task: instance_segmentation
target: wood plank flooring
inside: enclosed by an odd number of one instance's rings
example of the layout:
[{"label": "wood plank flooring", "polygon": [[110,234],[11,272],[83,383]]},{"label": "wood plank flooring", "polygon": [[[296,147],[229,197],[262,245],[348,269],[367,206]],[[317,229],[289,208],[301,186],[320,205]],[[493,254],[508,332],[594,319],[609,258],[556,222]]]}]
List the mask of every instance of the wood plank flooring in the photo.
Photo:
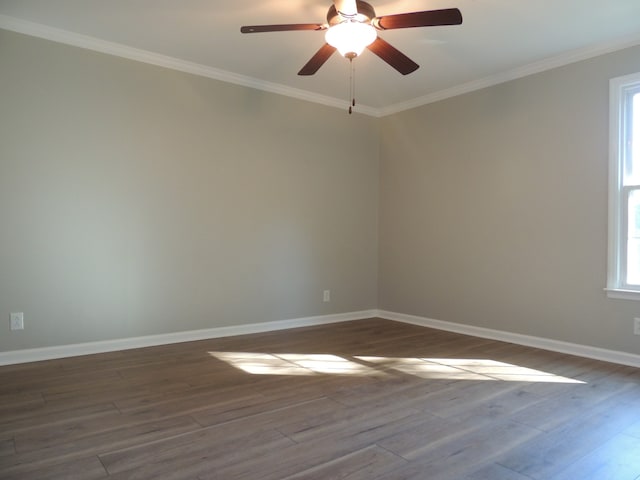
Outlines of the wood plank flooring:
[{"label": "wood plank flooring", "polygon": [[531,480],[640,480],[640,370],[632,368],[378,319],[186,343],[27,364],[0,367],[0,479],[217,479],[304,480],[317,479],[380,480]]}]

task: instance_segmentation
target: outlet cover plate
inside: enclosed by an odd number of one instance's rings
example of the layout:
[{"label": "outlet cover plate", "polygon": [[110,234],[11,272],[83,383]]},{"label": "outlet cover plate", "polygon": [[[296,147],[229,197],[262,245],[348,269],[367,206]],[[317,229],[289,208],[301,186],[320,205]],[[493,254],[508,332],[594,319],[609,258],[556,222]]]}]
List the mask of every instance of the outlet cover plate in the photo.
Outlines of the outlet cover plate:
[{"label": "outlet cover plate", "polygon": [[640,335],[640,318],[634,318],[634,331],[633,329],[634,335]]},{"label": "outlet cover plate", "polygon": [[23,330],[24,328],[24,313],[20,312],[18,313],[11,313],[10,316],[10,326],[11,330]]}]

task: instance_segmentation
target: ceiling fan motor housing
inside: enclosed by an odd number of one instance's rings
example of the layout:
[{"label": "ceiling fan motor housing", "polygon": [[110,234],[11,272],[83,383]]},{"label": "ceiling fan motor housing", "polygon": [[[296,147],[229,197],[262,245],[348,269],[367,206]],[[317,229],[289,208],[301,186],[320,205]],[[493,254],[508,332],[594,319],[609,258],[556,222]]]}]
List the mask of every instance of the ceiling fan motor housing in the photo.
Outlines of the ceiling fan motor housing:
[{"label": "ceiling fan motor housing", "polygon": [[[369,23],[376,17],[374,8],[368,3],[363,1],[357,0],[356,3],[358,12],[356,16],[351,17],[352,20],[364,23]],[[350,18],[339,14],[334,5],[332,4],[327,13],[327,23],[331,26],[342,22]]]}]

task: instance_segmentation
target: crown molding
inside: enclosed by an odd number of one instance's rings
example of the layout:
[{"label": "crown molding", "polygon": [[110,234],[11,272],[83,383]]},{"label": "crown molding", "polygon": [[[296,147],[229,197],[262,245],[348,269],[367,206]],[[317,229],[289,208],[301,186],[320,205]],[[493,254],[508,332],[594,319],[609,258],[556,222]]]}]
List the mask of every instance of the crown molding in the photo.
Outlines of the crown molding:
[{"label": "crown molding", "polygon": [[[246,76],[204,65],[76,33],[0,14],[0,28],[56,42],[192,74],[286,96],[335,108],[346,109],[344,100]],[[374,117],[383,117],[453,97],[510,81],[630,47],[640,45],[640,33],[612,41],[574,50],[529,64],[486,77],[385,107],[377,108],[359,104],[355,112]]]},{"label": "crown molding", "polygon": [[442,100],[496,85],[574,63],[635,46],[640,44],[640,33],[612,41],[574,50],[539,61],[466,83],[439,91],[404,102],[381,108],[378,113],[381,117],[404,111]]},{"label": "crown molding", "polygon": [[[266,81],[208,66],[105,40],[4,15],[0,15],[0,29],[3,29],[56,42],[119,57],[187,73],[294,98],[327,106],[347,110],[347,105],[344,100],[318,94],[304,90]],[[358,105],[355,112],[375,117],[379,116],[379,110],[365,105]]]}]

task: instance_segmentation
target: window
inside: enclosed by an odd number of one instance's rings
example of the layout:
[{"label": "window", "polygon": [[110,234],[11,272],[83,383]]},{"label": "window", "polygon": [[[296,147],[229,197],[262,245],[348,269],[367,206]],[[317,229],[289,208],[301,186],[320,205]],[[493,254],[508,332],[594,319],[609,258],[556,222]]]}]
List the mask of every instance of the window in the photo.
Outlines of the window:
[{"label": "window", "polygon": [[610,83],[610,146],[609,223],[609,266],[607,290],[610,297],[640,300],[640,73],[612,79]]}]

